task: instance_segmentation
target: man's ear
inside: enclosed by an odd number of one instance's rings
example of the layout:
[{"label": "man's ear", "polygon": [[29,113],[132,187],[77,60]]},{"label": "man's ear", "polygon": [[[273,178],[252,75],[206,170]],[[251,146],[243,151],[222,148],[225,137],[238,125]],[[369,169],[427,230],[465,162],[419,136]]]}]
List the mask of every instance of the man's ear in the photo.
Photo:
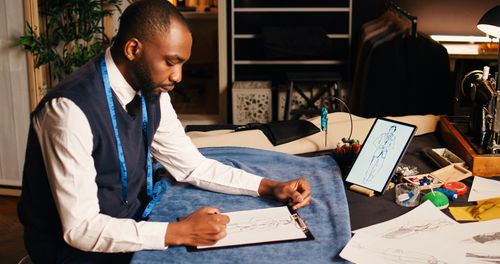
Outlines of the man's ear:
[{"label": "man's ear", "polygon": [[124,48],[124,54],[126,59],[130,61],[134,61],[136,59],[141,56],[143,47],[141,42],[136,38],[131,38],[125,43]]}]

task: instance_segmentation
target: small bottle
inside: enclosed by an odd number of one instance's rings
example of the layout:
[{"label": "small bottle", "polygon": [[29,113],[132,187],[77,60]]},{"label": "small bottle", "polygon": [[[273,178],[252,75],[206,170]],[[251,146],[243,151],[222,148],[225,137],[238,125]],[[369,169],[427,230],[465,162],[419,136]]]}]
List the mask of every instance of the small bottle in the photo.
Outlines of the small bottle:
[{"label": "small bottle", "polygon": [[483,69],[482,79],[486,81],[487,79],[488,81],[489,75],[489,70],[490,70],[489,66],[484,66]]}]

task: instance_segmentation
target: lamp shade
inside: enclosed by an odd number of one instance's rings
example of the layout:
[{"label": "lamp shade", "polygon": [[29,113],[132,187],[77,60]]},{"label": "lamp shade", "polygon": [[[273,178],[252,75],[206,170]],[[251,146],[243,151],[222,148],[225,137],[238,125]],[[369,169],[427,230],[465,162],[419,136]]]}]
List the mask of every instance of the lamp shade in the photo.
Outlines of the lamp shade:
[{"label": "lamp shade", "polygon": [[479,29],[489,35],[497,37],[500,37],[500,5],[499,5],[495,7],[486,12],[483,16],[479,21],[477,25],[478,29]]}]

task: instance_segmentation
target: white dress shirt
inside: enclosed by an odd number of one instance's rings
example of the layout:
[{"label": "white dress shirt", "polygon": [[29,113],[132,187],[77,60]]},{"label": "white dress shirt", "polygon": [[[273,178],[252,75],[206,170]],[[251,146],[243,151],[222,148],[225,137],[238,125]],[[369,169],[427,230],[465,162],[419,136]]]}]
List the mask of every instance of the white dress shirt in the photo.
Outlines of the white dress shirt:
[{"label": "white dress shirt", "polygon": [[[50,186],[61,220],[65,242],[72,246],[85,251],[110,252],[126,252],[148,249],[165,250],[164,239],[168,223],[142,221],[138,223],[132,219],[120,219],[101,214],[97,195],[96,172],[92,156],[93,136],[87,117],[75,103],[66,98],[57,98],[48,102],[33,118],[33,123],[41,148]],[[258,187],[262,178],[204,157],[192,143],[177,117],[167,93],[163,93],[160,97],[161,121],[152,142],[151,155],[162,164],[177,181],[190,183],[204,189],[225,193],[258,196]],[[111,86],[123,109],[132,100],[136,92],[126,81],[116,66],[108,49],[105,54],[105,58]]]}]

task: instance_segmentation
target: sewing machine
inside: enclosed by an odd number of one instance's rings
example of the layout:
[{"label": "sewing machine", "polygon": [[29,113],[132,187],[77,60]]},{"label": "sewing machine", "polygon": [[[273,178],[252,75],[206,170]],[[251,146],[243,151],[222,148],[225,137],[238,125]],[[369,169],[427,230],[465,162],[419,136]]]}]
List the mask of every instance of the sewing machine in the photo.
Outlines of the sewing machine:
[{"label": "sewing machine", "polygon": [[458,116],[445,116],[441,117],[438,130],[442,138],[451,151],[464,160],[474,176],[500,176],[500,92],[497,85],[496,78],[492,78],[489,73],[489,68],[485,67],[482,71],[478,70],[472,71],[465,75],[461,83],[461,95],[459,99],[468,103],[471,107],[470,115],[468,117]]},{"label": "sewing machine", "polygon": [[472,104],[472,111],[469,118],[468,127],[466,133],[472,137],[472,142],[477,148],[476,152],[483,154],[500,154],[500,91],[497,86],[496,79],[490,76],[489,71],[489,67],[485,66],[482,71],[478,70],[472,71],[465,75],[461,84],[461,95],[463,100],[469,100]]}]

